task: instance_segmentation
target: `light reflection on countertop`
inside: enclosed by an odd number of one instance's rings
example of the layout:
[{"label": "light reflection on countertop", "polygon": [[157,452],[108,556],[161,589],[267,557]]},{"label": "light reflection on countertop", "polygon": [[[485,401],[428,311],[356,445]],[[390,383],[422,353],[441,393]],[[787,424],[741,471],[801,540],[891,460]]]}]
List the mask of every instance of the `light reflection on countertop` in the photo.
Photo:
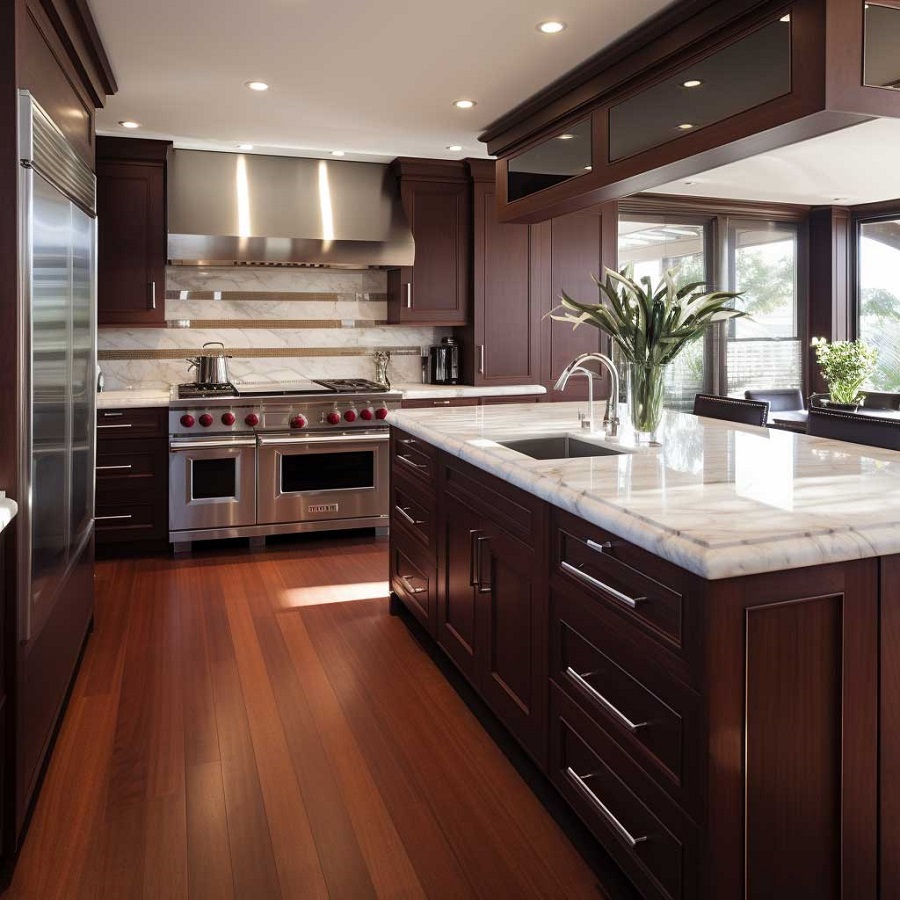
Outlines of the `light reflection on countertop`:
[{"label": "light reflection on countertop", "polygon": [[582,403],[543,403],[537,418],[533,404],[403,411],[391,415],[395,425],[499,477],[704,577],[720,578],[900,552],[900,453],[667,411],[658,447],[636,446],[627,422],[612,445],[628,451],[622,455],[561,460],[535,460],[500,445],[496,441],[565,433],[583,439],[588,435],[574,427]]}]

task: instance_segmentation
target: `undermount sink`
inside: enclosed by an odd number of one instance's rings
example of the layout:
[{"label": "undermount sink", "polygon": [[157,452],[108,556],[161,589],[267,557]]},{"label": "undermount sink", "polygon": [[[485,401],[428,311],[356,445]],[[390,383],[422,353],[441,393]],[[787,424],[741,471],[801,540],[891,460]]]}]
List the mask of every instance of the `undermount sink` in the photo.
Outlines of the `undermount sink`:
[{"label": "undermount sink", "polygon": [[625,451],[567,436],[552,436],[530,439],[523,439],[498,442],[500,445],[535,459],[545,460],[613,456],[625,453]]}]

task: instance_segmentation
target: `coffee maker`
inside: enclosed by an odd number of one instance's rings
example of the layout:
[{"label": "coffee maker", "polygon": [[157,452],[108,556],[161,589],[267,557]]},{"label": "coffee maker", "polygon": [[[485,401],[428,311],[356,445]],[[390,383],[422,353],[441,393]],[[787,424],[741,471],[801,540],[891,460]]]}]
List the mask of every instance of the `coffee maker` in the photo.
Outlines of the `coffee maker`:
[{"label": "coffee maker", "polygon": [[431,346],[429,353],[429,379],[431,384],[452,385],[459,384],[459,343],[454,337],[444,337],[439,345]]}]

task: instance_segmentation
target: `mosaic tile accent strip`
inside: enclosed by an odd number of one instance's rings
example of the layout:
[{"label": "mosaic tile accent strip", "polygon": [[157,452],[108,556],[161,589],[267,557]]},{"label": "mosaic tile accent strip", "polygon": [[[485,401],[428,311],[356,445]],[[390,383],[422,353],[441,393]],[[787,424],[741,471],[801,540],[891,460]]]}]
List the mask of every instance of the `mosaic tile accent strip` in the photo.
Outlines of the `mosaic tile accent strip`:
[{"label": "mosaic tile accent strip", "polygon": [[308,329],[367,328],[386,326],[387,320],[365,319],[308,320],[300,319],[192,319],[183,320],[177,319],[167,321],[167,327],[172,328],[229,329]]},{"label": "mosaic tile accent strip", "polygon": [[388,297],[386,292],[337,292],[259,291],[224,291],[196,290],[166,290],[166,300],[269,301],[277,302],[292,301],[301,301],[332,302],[341,300],[362,301],[386,301]]},{"label": "mosaic tile accent strip", "polygon": [[[323,347],[313,348],[257,348],[229,348],[227,352],[229,357],[242,358],[279,358],[364,357],[372,355],[375,349],[389,350],[393,355],[410,356],[420,356],[420,347]],[[209,352],[200,348],[175,348],[173,349],[128,349],[98,350],[98,360],[178,360],[188,356]]]}]

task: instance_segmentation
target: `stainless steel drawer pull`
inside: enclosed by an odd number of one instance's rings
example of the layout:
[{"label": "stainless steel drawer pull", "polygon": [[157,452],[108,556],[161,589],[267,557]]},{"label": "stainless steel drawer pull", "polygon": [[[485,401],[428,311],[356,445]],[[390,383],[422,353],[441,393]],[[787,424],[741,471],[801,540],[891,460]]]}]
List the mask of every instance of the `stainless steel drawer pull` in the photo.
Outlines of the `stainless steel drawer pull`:
[{"label": "stainless steel drawer pull", "polygon": [[436,406],[451,406],[452,401],[448,399],[444,399],[442,400],[434,400],[433,403]]},{"label": "stainless steel drawer pull", "polygon": [[597,579],[568,562],[564,560],[561,563],[561,568],[565,571],[584,582],[594,587],[607,593],[620,602],[634,609],[641,603],[646,601],[648,597],[631,597]]},{"label": "stainless steel drawer pull", "polygon": [[416,469],[421,470],[425,470],[429,468],[427,464],[418,464],[413,461],[409,458],[403,455],[398,455],[397,459]]},{"label": "stainless steel drawer pull", "polygon": [[97,429],[130,429],[134,426],[130,423],[125,424],[103,424],[97,425]]},{"label": "stainless steel drawer pull", "polygon": [[395,509],[401,516],[404,519],[410,524],[417,526],[424,524],[424,520],[418,520],[409,514],[409,507],[404,508],[397,505],[395,505]]},{"label": "stainless steel drawer pull", "polygon": [[485,371],[485,345],[481,344],[483,345],[479,345],[480,352],[479,373],[484,375]]},{"label": "stainless steel drawer pull", "polygon": [[414,445],[418,442],[416,440],[411,438],[401,439],[399,443],[409,446]]},{"label": "stainless steel drawer pull", "polygon": [[566,770],[566,774],[569,778],[595,806],[624,841],[633,849],[638,844],[647,840],[647,836],[634,837],[590,788],[583,777],[578,775],[570,765]]},{"label": "stainless steel drawer pull", "polygon": [[411,309],[413,304],[412,301],[412,284],[407,282],[406,287],[406,308]]},{"label": "stainless steel drawer pull", "polygon": [[94,517],[96,522],[104,521],[123,520],[129,520],[133,518],[133,514],[124,514],[122,515],[96,516]]},{"label": "stainless steel drawer pull", "polygon": [[101,411],[101,416],[105,418],[120,417],[124,416],[124,413],[120,411]]},{"label": "stainless steel drawer pull", "polygon": [[590,684],[582,675],[577,672],[570,666],[566,670],[566,674],[583,689],[605,709],[621,722],[629,731],[636,732],[640,729],[646,727],[649,723],[645,722],[635,723],[631,720],[611,703]]},{"label": "stainless steel drawer pull", "polygon": [[150,292],[149,303],[149,309],[154,310],[157,308],[156,295],[156,283],[157,282],[153,281],[149,283]]},{"label": "stainless steel drawer pull", "polygon": [[410,582],[408,576],[399,575],[399,580],[407,591],[412,594],[418,594],[426,592],[426,588],[415,588]]},{"label": "stainless steel drawer pull", "polygon": [[613,543],[608,541],[601,543],[596,542],[588,538],[585,542],[589,548],[599,553],[607,553],[613,549]]},{"label": "stainless steel drawer pull", "polygon": [[113,465],[97,466],[95,470],[99,471],[126,470],[131,470],[134,466],[131,464],[124,464],[122,465]]}]

